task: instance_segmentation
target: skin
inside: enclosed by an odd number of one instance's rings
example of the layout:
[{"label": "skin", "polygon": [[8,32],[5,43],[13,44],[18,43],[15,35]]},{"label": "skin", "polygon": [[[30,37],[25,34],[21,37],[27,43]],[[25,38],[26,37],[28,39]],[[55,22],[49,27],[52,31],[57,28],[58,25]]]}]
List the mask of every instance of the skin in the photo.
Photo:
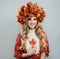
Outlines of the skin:
[{"label": "skin", "polygon": [[[33,18],[27,18],[27,22],[28,26],[30,29],[34,29],[37,24],[37,18],[35,17],[31,17]],[[30,52],[28,53],[23,53],[22,56],[24,58],[32,55],[35,54],[36,50],[35,46],[34,48],[30,49]],[[41,59],[44,59],[45,57],[45,53],[44,51],[41,55]],[[22,42],[23,42],[23,41],[22,40]]]},{"label": "skin", "polygon": [[30,18],[26,19],[29,21],[27,23],[30,29],[34,29],[37,24],[37,18],[35,17]]}]

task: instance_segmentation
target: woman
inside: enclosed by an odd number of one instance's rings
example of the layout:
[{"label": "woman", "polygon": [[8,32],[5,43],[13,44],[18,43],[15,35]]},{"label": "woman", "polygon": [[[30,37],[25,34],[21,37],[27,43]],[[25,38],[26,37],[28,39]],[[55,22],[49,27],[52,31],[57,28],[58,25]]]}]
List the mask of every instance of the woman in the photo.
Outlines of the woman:
[{"label": "woman", "polygon": [[17,59],[44,59],[46,55],[47,57],[49,54],[49,45],[48,40],[46,34],[43,29],[41,25],[41,23],[44,19],[45,15],[45,13],[42,7],[41,7],[36,4],[32,4],[32,2],[28,2],[26,6],[22,6],[22,7],[18,9],[18,15],[17,13],[18,21],[21,25],[22,23],[22,30],[23,28],[22,33],[20,33],[18,34],[16,42],[14,51],[14,55],[16,58]]}]

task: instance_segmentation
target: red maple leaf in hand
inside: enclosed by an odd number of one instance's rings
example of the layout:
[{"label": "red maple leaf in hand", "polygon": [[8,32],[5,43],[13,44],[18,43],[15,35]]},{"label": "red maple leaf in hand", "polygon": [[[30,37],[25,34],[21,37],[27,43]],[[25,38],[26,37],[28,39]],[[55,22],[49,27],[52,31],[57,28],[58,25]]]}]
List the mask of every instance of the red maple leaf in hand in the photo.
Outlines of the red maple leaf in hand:
[{"label": "red maple leaf in hand", "polygon": [[28,42],[32,45],[35,45],[36,43],[37,42],[33,39],[30,41]]}]

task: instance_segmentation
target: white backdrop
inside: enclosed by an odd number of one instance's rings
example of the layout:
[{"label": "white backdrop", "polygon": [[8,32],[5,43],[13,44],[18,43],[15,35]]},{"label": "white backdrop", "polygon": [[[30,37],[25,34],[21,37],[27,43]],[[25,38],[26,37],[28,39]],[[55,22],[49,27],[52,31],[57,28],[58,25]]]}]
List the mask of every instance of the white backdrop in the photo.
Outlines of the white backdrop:
[{"label": "white backdrop", "polygon": [[[14,46],[16,39],[18,33],[21,32],[21,26],[20,26],[18,22],[17,24],[17,20],[16,16],[18,8],[24,4],[24,5],[29,1],[31,1],[29,0],[0,0],[0,59],[15,59],[13,55],[14,51],[12,50],[14,50]],[[59,27],[60,23],[60,16],[59,18],[60,14],[60,7],[59,9],[60,2],[59,4],[60,0],[31,0],[34,4],[34,2],[36,2],[43,7],[47,14],[46,15],[44,22],[43,21],[42,25],[47,34],[50,46],[50,56],[47,58],[45,59],[60,59],[60,45],[59,47],[60,41],[60,30],[59,32],[60,28],[60,25]]]}]

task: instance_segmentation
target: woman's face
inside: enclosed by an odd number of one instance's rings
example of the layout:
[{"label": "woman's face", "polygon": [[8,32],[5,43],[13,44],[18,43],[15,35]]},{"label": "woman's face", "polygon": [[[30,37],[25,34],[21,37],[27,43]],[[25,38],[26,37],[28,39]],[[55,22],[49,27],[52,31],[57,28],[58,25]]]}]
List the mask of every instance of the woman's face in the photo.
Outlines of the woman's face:
[{"label": "woman's face", "polygon": [[28,17],[27,19],[27,23],[29,27],[29,28],[33,29],[37,24],[37,18],[35,17],[31,17],[33,18]]}]

